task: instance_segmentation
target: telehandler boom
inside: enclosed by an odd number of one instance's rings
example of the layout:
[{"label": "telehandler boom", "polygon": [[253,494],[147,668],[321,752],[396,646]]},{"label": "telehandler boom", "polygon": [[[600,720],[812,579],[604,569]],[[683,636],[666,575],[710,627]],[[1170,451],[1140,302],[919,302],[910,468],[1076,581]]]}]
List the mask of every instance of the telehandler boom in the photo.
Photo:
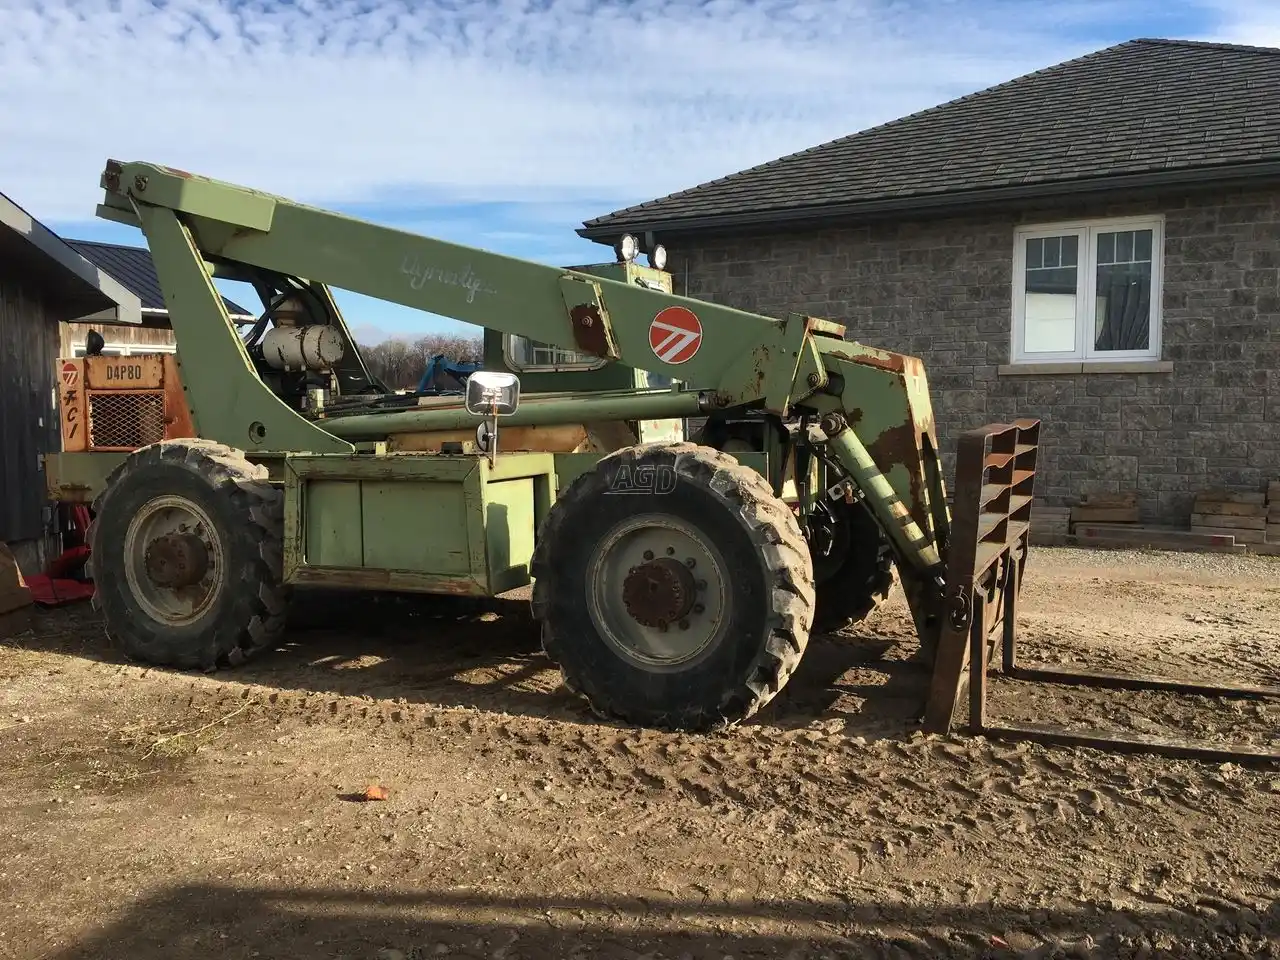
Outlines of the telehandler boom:
[{"label": "telehandler boom", "polygon": [[[954,520],[948,507],[925,370],[918,359],[849,341],[840,324],[797,314],[774,319],[592,272],[546,266],[401,231],[154,164],[107,162],[99,216],[141,228],[149,245],[176,338],[182,391],[165,402],[166,419],[189,425],[189,434],[122,453],[95,500],[90,550],[107,631],[133,656],[155,663],[210,669],[240,662],[281,636],[291,586],[302,584],[494,596],[529,585],[546,652],[596,712],[641,724],[695,730],[723,727],[751,716],[781,690],[802,656],[819,607],[866,611],[864,584],[885,554],[895,565],[935,682],[929,722],[945,730],[960,689],[970,627],[977,621],[985,638],[1015,606],[1027,544],[1038,432],[1036,420],[982,428],[983,455],[958,474]],[[520,396],[517,378],[490,370],[470,374],[466,400],[394,395],[370,374],[332,296],[333,286],[648,371],[672,387]],[[711,441],[623,442],[608,452],[539,448],[538,431],[564,425],[707,417],[704,441],[729,419],[759,422],[765,439],[753,450],[720,451]],[[251,282],[265,304],[262,317],[242,336],[214,288],[215,277]],[[84,451],[50,457],[51,485],[93,473]],[[406,438],[475,429],[475,443],[410,444]],[[522,447],[499,451],[498,417],[507,431],[527,427]]]}]

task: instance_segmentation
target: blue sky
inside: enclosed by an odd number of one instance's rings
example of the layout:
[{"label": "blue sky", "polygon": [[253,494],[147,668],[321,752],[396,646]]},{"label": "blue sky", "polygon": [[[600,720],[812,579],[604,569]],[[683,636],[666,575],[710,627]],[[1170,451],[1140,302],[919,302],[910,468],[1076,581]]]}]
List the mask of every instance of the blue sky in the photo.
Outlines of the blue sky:
[{"label": "blue sky", "polygon": [[[0,0],[0,190],[62,236],[141,244],[141,233],[93,218],[99,172],[106,158],[158,162],[456,242],[563,266],[611,259],[610,250],[574,235],[583,220],[737,171],[1126,39],[1156,36],[1280,46],[1280,3],[1269,0],[613,0],[88,0]],[[337,291],[348,320],[370,339],[441,331],[476,332],[456,322]]]}]

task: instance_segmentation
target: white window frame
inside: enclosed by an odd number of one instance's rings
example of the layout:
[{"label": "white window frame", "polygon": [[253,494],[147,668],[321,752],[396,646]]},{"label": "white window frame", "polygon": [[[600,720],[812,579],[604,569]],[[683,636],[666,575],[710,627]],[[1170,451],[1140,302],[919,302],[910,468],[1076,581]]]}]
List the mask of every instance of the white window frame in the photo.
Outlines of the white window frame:
[{"label": "white window frame", "polygon": [[[151,353],[159,353],[176,354],[176,344],[147,344],[116,342],[105,342],[100,355],[109,356],[122,356],[143,355]],[[87,347],[85,342],[81,341],[73,345],[74,357],[81,358],[86,356]]]},{"label": "white window frame", "polygon": [[[503,338],[504,359],[510,369],[523,373],[580,372],[600,369],[607,362],[606,358],[598,357],[539,342],[521,335],[505,334]],[[517,340],[524,341],[526,350],[531,358],[536,361],[541,353],[549,362],[532,362],[524,365],[516,360]]]},{"label": "white window frame", "polygon": [[[1104,363],[1160,360],[1162,347],[1164,240],[1165,223],[1163,215],[1066,221],[1019,226],[1014,232],[1012,300],[1011,364],[1034,364],[1072,362]],[[1097,265],[1096,256],[1096,237],[1098,233],[1147,229],[1152,230],[1152,259],[1149,328],[1149,347],[1144,350],[1098,350],[1094,348],[1092,332],[1095,326]],[[1030,353],[1025,350],[1024,333],[1026,294],[1026,244],[1029,239],[1074,235],[1078,238],[1075,345],[1072,351],[1038,352]]]}]

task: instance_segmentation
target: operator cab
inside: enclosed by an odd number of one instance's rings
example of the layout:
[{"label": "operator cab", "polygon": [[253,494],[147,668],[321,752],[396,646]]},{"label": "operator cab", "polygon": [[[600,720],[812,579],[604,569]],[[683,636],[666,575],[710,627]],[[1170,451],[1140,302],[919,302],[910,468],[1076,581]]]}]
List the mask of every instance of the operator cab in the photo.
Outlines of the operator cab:
[{"label": "operator cab", "polygon": [[[526,393],[639,389],[669,389],[680,382],[664,375],[638,369],[588,354],[558,347],[515,334],[507,334],[486,328],[484,335],[484,368],[514,373],[521,378],[522,390]],[[636,245],[632,238],[624,237],[617,247],[619,260],[613,263],[570,266],[564,269],[610,280],[637,285],[669,294],[673,292],[672,275],[665,271],[666,251],[660,244],[648,255],[649,266],[636,262]]]},{"label": "operator cab", "polygon": [[[510,373],[518,376],[522,395],[557,392],[590,393],[623,390],[679,389],[682,382],[661,374],[639,369],[590,354],[554,346],[523,336],[486,328],[483,337],[483,366],[485,370]],[[624,237],[615,249],[618,255],[618,262],[565,267],[572,271],[673,294],[673,277],[665,270],[666,252],[660,244],[648,254],[649,266],[637,262],[638,245],[631,237]],[[640,442],[685,439],[685,422],[677,419],[639,421],[633,425]]]}]

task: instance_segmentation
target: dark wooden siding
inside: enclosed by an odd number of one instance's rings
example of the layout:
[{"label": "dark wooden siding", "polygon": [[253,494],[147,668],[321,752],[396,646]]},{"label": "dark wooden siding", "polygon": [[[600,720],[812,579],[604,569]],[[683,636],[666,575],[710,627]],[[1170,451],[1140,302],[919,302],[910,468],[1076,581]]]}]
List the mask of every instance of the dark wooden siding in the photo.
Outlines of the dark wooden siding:
[{"label": "dark wooden siding", "polygon": [[54,404],[55,370],[59,340],[58,322],[47,314],[39,292],[24,284],[4,261],[0,259],[0,541],[36,540],[45,534],[45,509],[48,504],[40,455],[58,450],[59,426]]},{"label": "dark wooden siding", "polygon": [[61,323],[59,355],[65,357],[72,357],[76,346],[83,346],[89,330],[97,330],[108,343],[119,343],[137,346],[141,349],[153,345],[171,345],[176,342],[172,329],[166,328],[116,326],[88,323]]}]

